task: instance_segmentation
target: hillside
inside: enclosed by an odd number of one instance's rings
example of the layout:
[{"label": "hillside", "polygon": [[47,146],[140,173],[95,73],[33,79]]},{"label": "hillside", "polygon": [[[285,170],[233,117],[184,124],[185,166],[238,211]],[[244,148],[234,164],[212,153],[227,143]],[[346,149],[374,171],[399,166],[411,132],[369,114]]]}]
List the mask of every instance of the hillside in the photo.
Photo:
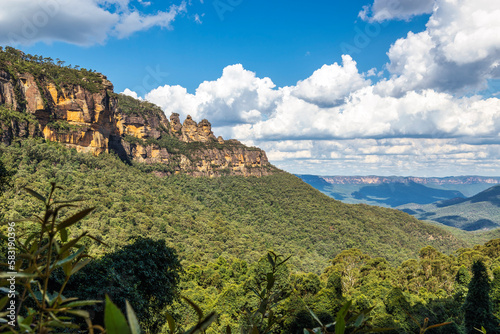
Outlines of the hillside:
[{"label": "hillside", "polygon": [[490,230],[500,227],[500,186],[494,186],[469,198],[458,198],[442,201],[427,205],[405,205],[400,207],[401,210],[411,214],[422,220],[428,220],[469,231],[486,230]]},{"label": "hillside", "polygon": [[[19,191],[20,187],[27,185],[39,191],[45,191],[50,181],[64,186],[66,198],[86,198],[85,205],[97,207],[95,211],[81,226],[101,238],[113,248],[129,243],[136,235],[167,240],[168,244],[178,249],[184,258],[194,262],[207,261],[220,255],[233,256],[253,261],[269,248],[284,254],[293,254],[294,264],[302,270],[320,271],[337,253],[346,248],[357,247],[369,254],[386,257],[393,263],[416,256],[422,247],[430,245],[443,252],[451,252],[468,244],[440,228],[420,221],[401,211],[363,205],[347,205],[327,197],[292,175],[283,172],[261,177],[223,176],[219,178],[196,178],[185,175],[163,177],[148,173],[149,165],[142,163],[126,164],[114,155],[104,154],[97,156],[78,152],[55,143],[44,143],[38,140],[28,139],[0,149],[1,159],[7,171],[13,173],[13,187],[2,196],[1,218],[10,220],[29,216],[39,209],[30,197]],[[97,249],[92,245],[94,255],[108,250]]]},{"label": "hillside", "polygon": [[276,170],[268,162],[265,152],[255,147],[247,147],[235,140],[225,140],[214,135],[208,120],[202,120],[198,123],[188,116],[182,124],[178,114],[172,114],[168,120],[160,108],[153,104],[113,92],[113,86],[104,75],[92,71],[63,66],[60,60],[56,65],[52,59],[25,54],[8,46],[4,51],[0,48],[0,141],[8,145],[16,138],[21,137],[43,138],[48,141],[58,142],[82,152],[97,154],[112,152],[118,154],[123,161],[147,162],[160,173],[169,174],[181,172],[196,176],[243,175],[267,175]]},{"label": "hillside", "polygon": [[[263,150],[244,146],[236,141],[214,138],[208,119],[197,123],[188,117],[182,124],[175,113],[168,120],[157,106],[112,92],[112,85],[103,75],[90,71],[55,65],[52,60],[25,54],[10,48],[0,54],[0,110],[2,129],[1,160],[14,185],[2,197],[1,215],[8,220],[30,216],[39,209],[19,188],[28,185],[43,193],[50,181],[65,186],[67,198],[83,197],[87,206],[96,206],[95,214],[81,226],[103,239],[111,247],[106,251],[89,244],[93,254],[99,254],[129,243],[136,236],[152,237],[165,240],[191,262],[204,262],[222,255],[234,256],[247,260],[255,260],[268,249],[294,255],[294,265],[303,270],[318,271],[343,249],[357,247],[369,254],[385,257],[394,263],[416,256],[422,247],[430,244],[445,253],[466,246],[467,242],[440,228],[417,220],[402,211],[359,205],[347,205],[323,195],[294,176],[278,170],[269,164]],[[215,178],[196,178],[192,176],[219,176]]]}]

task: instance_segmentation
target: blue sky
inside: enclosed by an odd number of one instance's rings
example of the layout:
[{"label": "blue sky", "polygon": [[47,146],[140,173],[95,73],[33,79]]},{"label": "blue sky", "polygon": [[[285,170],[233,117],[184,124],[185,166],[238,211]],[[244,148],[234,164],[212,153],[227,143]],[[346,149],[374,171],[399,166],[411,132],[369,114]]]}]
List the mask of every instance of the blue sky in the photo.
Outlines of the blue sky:
[{"label": "blue sky", "polygon": [[500,86],[500,4],[495,0],[425,0],[293,1],[227,0],[204,1],[58,0],[37,1],[25,0],[0,0],[4,11],[0,18],[0,45],[11,45],[31,54],[40,54],[104,73],[114,83],[116,91],[149,100],[161,106],[167,114],[178,112],[183,117],[190,113],[197,122],[206,117],[212,123],[215,134],[238,139],[248,144],[262,147],[275,165],[291,172],[328,175],[345,174],[362,174],[440,176],[469,174],[500,175],[498,160],[500,156],[500,119],[498,94]]}]

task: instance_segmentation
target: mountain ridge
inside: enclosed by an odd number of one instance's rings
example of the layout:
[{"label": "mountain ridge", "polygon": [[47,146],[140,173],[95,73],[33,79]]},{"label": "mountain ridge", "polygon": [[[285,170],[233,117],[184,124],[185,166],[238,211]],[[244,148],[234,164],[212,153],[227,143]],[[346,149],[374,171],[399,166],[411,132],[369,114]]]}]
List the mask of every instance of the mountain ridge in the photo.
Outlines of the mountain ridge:
[{"label": "mountain ridge", "polygon": [[159,107],[151,103],[113,92],[113,86],[104,75],[84,69],[75,69],[54,64],[50,58],[29,55],[15,49],[8,47],[0,52],[0,141],[8,145],[16,138],[41,137],[48,141],[55,141],[82,152],[96,154],[115,152],[125,161],[145,162],[151,165],[157,172],[165,174],[186,173],[196,176],[218,176],[227,174],[250,176],[261,176],[273,173],[277,169],[270,164],[264,151],[258,148],[248,147],[236,140],[225,140],[221,137],[216,138],[212,131],[210,122],[205,119],[197,123],[189,115],[182,124],[178,114],[173,113],[168,120]]},{"label": "mountain ridge", "polygon": [[445,225],[459,228],[467,231],[488,230],[495,229],[500,227],[500,185],[496,185],[485,190],[473,196],[465,198],[456,198],[425,205],[419,205],[413,204],[400,206],[398,209],[413,215],[419,219],[424,220],[437,222]]}]

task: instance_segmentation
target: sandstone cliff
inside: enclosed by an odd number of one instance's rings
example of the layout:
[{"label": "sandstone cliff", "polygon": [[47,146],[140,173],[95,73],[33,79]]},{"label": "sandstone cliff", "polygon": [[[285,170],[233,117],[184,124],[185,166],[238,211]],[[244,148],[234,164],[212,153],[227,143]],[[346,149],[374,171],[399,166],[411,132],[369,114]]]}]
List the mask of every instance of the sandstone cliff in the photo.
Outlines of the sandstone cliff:
[{"label": "sandstone cliff", "polygon": [[201,120],[198,124],[189,115],[182,124],[178,114],[172,114],[169,121],[160,108],[150,103],[114,93],[112,84],[101,74],[86,70],[79,70],[55,65],[52,61],[40,57],[27,55],[11,48],[6,52],[0,50],[0,141],[8,145],[17,137],[42,137],[46,140],[58,142],[82,152],[98,154],[114,151],[124,160],[152,164],[151,169],[163,174],[184,173],[199,176],[216,176],[225,174],[262,176],[272,173],[274,169],[267,159],[265,152],[259,149],[247,147],[235,140],[226,140],[214,137],[209,120]]}]

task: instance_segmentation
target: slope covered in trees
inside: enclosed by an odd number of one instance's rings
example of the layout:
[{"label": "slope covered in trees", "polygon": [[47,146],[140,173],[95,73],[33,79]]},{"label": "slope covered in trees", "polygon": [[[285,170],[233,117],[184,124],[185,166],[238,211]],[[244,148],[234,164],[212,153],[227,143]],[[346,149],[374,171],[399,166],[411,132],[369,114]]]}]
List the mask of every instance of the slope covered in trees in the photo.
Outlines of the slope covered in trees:
[{"label": "slope covered in trees", "polygon": [[[255,260],[264,250],[273,249],[280,253],[294,255],[293,264],[302,270],[317,271],[344,248],[357,247],[370,254],[387,258],[392,264],[415,256],[422,247],[431,245],[444,252],[466,246],[466,242],[435,226],[421,222],[406,214],[395,210],[359,205],[347,205],[327,197],[293,176],[284,172],[260,178],[230,176],[210,179],[185,176],[160,177],[143,171],[150,167],[144,164],[127,165],[115,156],[106,154],[96,157],[66,148],[59,144],[28,140],[1,149],[1,159],[7,172],[16,174],[12,177],[13,188],[5,192],[2,199],[1,218],[10,220],[28,216],[36,209],[36,204],[17,190],[22,186],[29,185],[37,190],[43,191],[51,180],[65,186],[67,197],[87,199],[87,205],[96,206],[94,216],[85,224],[92,234],[99,235],[112,249],[129,243],[130,238],[140,236],[164,239],[192,262],[205,261],[222,255],[239,257],[245,260]],[[92,254],[98,254],[99,250],[93,249]]]}]

